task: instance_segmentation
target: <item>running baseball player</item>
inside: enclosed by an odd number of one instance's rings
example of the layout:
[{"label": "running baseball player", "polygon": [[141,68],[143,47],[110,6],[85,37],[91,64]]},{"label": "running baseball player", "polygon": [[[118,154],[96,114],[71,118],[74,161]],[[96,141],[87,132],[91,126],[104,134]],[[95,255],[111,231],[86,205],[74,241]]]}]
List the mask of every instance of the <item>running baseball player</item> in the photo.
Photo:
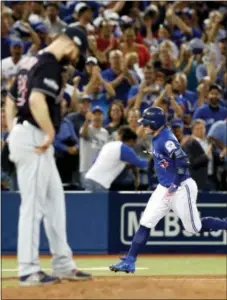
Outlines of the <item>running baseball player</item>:
[{"label": "running baseball player", "polygon": [[135,272],[135,265],[138,254],[142,247],[146,245],[151,228],[154,228],[159,221],[172,209],[181,220],[185,229],[189,232],[194,234],[201,231],[222,230],[227,230],[227,221],[218,218],[208,217],[200,219],[196,203],[198,190],[195,181],[190,176],[188,168],[189,166],[189,161],[186,155],[181,148],[176,138],[173,134],[170,128],[166,127],[166,117],[163,110],[158,107],[150,107],[144,111],[142,119],[140,121],[146,128],[146,132],[152,135],[152,151],[154,163],[158,178],[159,184],[149,200],[140,222],[140,226],[133,239],[131,247],[127,255],[120,262],[110,266],[110,270],[115,272],[119,271],[129,273]]},{"label": "running baseball player", "polygon": [[[20,284],[24,286],[48,284],[59,282],[59,278],[71,280],[88,279],[91,275],[78,270],[73,260],[72,252],[67,242],[66,229],[65,201],[63,187],[56,166],[54,158],[54,150],[52,144],[61,121],[60,112],[60,94],[62,86],[62,72],[64,66],[74,63],[80,59],[80,53],[86,53],[87,47],[87,39],[84,33],[79,28],[68,28],[38,56],[30,60],[18,74],[9,94],[6,106],[6,114],[8,126],[10,133],[8,141],[10,153],[10,158],[16,166],[19,189],[21,194],[21,201],[19,219],[18,242],[18,259]],[[43,219],[46,233],[53,258],[52,262],[53,274],[49,276],[41,270],[38,251],[39,247],[40,224]],[[17,125],[12,125],[16,106],[18,110]]]}]

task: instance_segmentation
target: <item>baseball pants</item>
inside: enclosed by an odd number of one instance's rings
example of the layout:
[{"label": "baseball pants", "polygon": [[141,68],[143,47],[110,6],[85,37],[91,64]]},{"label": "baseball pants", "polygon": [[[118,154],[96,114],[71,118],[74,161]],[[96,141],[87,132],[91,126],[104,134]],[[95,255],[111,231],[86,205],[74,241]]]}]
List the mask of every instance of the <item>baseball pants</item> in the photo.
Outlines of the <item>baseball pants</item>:
[{"label": "baseball pants", "polygon": [[13,128],[10,134],[9,139],[10,159],[15,163],[17,172],[18,183],[21,196],[18,230],[18,252],[19,276],[24,276],[36,272],[40,270],[39,253],[40,224],[43,219],[45,231],[49,242],[50,251],[53,257],[52,261],[53,271],[57,273],[66,272],[76,268],[72,258],[72,252],[67,242],[66,229],[66,215],[64,193],[61,180],[55,164],[53,146],[49,147],[47,151],[41,154],[35,154],[35,146],[40,145],[43,141],[44,137],[44,133],[40,130],[26,121],[21,124],[16,124]]},{"label": "baseball pants", "polygon": [[159,184],[156,189],[152,194],[148,202],[140,221],[140,224],[148,228],[154,228],[161,219],[171,210],[180,218],[182,222],[185,229],[190,233],[195,234],[201,230],[201,222],[196,204],[198,191],[197,186],[195,182],[192,178],[188,178],[188,179],[181,183],[181,185],[173,195],[169,198],[165,197],[169,189]]}]

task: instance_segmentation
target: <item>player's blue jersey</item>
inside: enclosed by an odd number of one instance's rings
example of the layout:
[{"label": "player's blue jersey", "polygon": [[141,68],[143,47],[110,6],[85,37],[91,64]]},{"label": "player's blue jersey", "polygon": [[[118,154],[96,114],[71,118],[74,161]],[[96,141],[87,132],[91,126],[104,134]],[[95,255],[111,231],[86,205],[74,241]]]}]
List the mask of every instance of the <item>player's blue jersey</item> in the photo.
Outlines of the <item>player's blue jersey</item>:
[{"label": "player's blue jersey", "polygon": [[[181,165],[182,157],[184,162],[187,157],[176,138],[172,132],[168,127],[164,127],[157,136],[153,137],[152,142],[152,151],[154,162],[154,164],[158,178],[159,183],[165,187],[169,187],[175,180],[178,173],[179,168]],[[183,181],[190,177],[189,171],[186,167],[186,171],[178,179],[181,181],[176,184],[179,185]],[[179,155],[180,159],[177,158]]]}]

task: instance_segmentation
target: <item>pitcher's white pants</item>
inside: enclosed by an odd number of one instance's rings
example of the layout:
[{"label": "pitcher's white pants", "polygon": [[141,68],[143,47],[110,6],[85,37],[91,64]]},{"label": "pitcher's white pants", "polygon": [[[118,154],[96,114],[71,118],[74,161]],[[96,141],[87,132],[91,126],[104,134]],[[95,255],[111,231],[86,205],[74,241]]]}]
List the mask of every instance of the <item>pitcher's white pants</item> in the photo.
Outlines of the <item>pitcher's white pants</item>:
[{"label": "pitcher's white pants", "polygon": [[25,121],[23,124],[18,124],[14,126],[10,134],[9,139],[10,158],[16,165],[17,175],[21,198],[18,231],[18,250],[19,276],[24,276],[40,270],[39,254],[40,224],[43,218],[45,230],[49,242],[50,250],[53,256],[52,265],[55,272],[66,272],[75,268],[70,247],[68,246],[66,234],[66,215],[64,193],[61,180],[54,159],[54,150],[52,146],[42,154],[36,154],[34,151],[36,146],[41,144],[44,138],[44,133],[34,126]]},{"label": "pitcher's white pants", "polygon": [[148,202],[140,221],[140,224],[148,228],[154,228],[158,222],[172,209],[174,212],[181,220],[185,229],[190,233],[198,233],[201,229],[201,222],[196,204],[198,191],[197,186],[195,182],[191,177],[183,182],[176,192],[168,199],[165,197],[168,190],[169,189],[159,184],[151,196]]}]

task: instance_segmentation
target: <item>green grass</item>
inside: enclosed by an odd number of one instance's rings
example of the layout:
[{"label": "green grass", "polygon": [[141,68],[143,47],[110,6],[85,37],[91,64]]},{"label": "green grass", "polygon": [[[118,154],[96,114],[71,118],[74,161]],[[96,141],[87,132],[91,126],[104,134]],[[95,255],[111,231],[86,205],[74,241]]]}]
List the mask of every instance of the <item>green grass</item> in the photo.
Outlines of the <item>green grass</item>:
[{"label": "green grass", "polygon": [[[153,256],[141,256],[138,260],[137,267],[142,268],[148,268],[144,270],[137,270],[136,276],[173,275],[226,275],[226,256]],[[118,257],[104,256],[91,257],[76,257],[75,261],[80,269],[86,268],[108,268],[109,265],[118,261]],[[17,276],[17,271],[7,271],[7,270],[17,269],[17,262],[15,258],[2,258],[2,277],[4,278]],[[107,270],[86,270],[95,276],[130,276],[126,274],[118,273],[116,274]],[[41,258],[41,265],[43,269],[51,269],[51,260],[48,258]],[[3,280],[3,287],[7,286],[14,285],[16,281]],[[136,275],[129,275],[134,276]]]}]

